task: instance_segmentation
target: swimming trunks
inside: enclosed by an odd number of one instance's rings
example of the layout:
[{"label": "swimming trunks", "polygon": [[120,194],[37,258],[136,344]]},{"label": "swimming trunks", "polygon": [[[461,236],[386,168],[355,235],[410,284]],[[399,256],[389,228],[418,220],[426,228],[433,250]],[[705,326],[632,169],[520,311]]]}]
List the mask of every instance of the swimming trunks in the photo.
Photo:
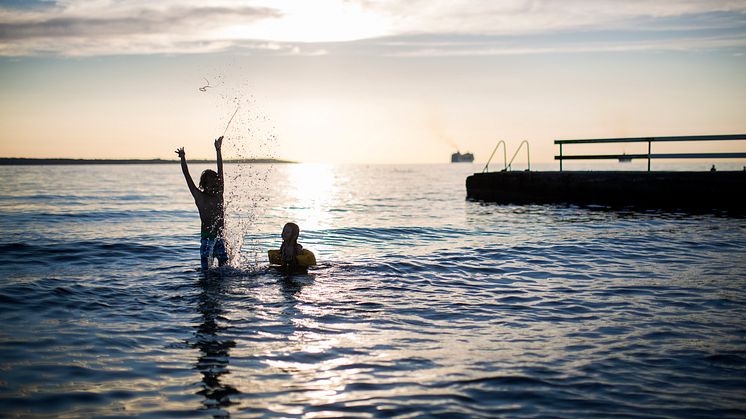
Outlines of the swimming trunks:
[{"label": "swimming trunks", "polygon": [[201,241],[200,251],[201,265],[203,271],[208,269],[210,259],[214,257],[218,259],[220,266],[229,260],[224,241],[222,238],[202,238]]}]

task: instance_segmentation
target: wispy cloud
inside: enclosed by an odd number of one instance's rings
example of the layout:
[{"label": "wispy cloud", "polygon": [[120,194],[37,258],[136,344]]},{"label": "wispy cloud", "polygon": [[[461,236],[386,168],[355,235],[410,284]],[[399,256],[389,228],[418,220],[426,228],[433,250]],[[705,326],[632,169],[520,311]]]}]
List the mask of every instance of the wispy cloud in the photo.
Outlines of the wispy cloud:
[{"label": "wispy cloud", "polygon": [[153,53],[162,52],[171,53],[208,52],[227,48],[233,45],[231,41],[215,36],[216,30],[225,25],[254,22],[259,20],[280,18],[281,14],[274,9],[259,7],[195,7],[174,6],[163,8],[154,8],[148,6],[125,8],[110,7],[102,10],[89,7],[78,8],[76,4],[60,5],[38,9],[16,10],[4,9],[0,15],[0,55],[22,55],[44,53],[67,55],[88,55],[120,53]]},{"label": "wispy cloud", "polygon": [[702,51],[741,48],[746,48],[746,35],[741,36],[701,38],[681,38],[673,40],[613,41],[587,42],[541,42],[535,43],[513,42],[502,42],[496,39],[492,42],[435,43],[423,42],[404,42],[400,40],[389,43],[389,52],[385,55],[407,57],[443,57],[476,56],[520,55],[539,54],[569,54],[611,52],[633,52]]},{"label": "wispy cloud", "polygon": [[387,15],[393,23],[393,27],[397,34],[423,34],[446,33],[496,35],[542,33],[570,30],[590,30],[629,29],[636,26],[641,22],[655,22],[660,19],[721,13],[730,14],[731,20],[719,24],[730,25],[736,23],[743,25],[746,18],[746,0],[660,0],[653,2],[646,0],[593,0],[523,0],[477,1],[413,0],[406,1],[390,0],[358,0],[367,10]]},{"label": "wispy cloud", "polygon": [[[696,1],[692,0],[628,1],[598,0],[591,2],[583,0],[544,1],[538,0],[471,1],[421,0],[395,1],[346,0],[286,1],[255,0],[251,2],[224,0],[205,7],[203,2],[194,0],[136,1],[97,0],[22,1],[0,1],[0,56],[15,56],[49,54],[71,56],[110,54],[199,53],[232,50],[285,54],[318,54],[351,51],[355,46],[384,55],[424,56],[437,55],[487,55],[529,53],[743,48],[746,31],[746,1],[728,0]],[[342,41],[358,41],[352,44],[333,44]]]},{"label": "wispy cloud", "polygon": [[219,22],[223,25],[239,22],[249,22],[260,19],[281,17],[279,13],[272,9],[244,7],[240,8],[210,7],[198,7],[192,8],[176,7],[166,10],[140,9],[105,17],[87,16],[63,16],[37,19],[33,18],[0,23],[0,39],[13,41],[17,40],[43,38],[65,38],[85,36],[90,37],[108,37],[125,35],[146,34],[154,35],[173,34],[186,35],[186,29],[199,30],[204,34],[209,34],[213,22]]}]

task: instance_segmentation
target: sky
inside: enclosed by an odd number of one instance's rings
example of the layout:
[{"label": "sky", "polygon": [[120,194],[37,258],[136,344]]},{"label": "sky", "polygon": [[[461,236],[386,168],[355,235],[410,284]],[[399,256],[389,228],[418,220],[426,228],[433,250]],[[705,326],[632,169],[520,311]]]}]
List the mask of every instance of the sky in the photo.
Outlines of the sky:
[{"label": "sky", "polygon": [[[452,151],[474,152],[478,161],[485,161],[499,139],[507,142],[509,157],[523,139],[530,142],[532,162],[551,162],[558,151],[555,139],[746,133],[746,0],[564,1],[516,0],[490,1],[428,0],[392,0],[244,1],[0,0],[0,157],[131,158],[175,158],[174,148],[185,146],[188,158],[209,158],[214,154],[212,139],[226,132],[226,157],[269,157],[319,163],[448,163]],[[744,151],[745,143],[697,145],[699,151]],[[641,151],[631,144],[615,151],[631,153]]]}]

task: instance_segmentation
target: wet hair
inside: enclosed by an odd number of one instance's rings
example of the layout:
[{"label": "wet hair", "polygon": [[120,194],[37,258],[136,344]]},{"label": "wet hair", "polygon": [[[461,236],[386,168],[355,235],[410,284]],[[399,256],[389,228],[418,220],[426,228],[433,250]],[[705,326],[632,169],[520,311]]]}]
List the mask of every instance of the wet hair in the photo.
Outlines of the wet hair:
[{"label": "wet hair", "polygon": [[294,223],[290,222],[285,224],[282,234],[283,241],[295,241],[298,239],[300,230],[298,225]]},{"label": "wet hair", "polygon": [[300,232],[299,227],[297,224],[291,222],[284,225],[282,236],[283,242],[280,249],[281,255],[284,262],[294,266],[295,263],[295,257],[301,252],[303,248],[297,241]]},{"label": "wet hair", "polygon": [[199,187],[203,192],[213,193],[217,192],[218,184],[218,175],[214,170],[208,169],[203,171],[200,177]]}]

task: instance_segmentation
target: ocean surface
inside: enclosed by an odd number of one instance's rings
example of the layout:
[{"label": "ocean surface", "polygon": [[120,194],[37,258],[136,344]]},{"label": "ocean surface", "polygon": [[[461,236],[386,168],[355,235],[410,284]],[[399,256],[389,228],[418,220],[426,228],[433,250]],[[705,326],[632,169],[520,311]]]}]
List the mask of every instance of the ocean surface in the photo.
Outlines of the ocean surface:
[{"label": "ocean surface", "polygon": [[[178,165],[0,167],[0,416],[9,417],[269,417],[724,417],[746,417],[746,219],[703,214],[620,211],[569,206],[503,206],[465,201],[465,177],[482,169],[479,165],[250,165],[226,164],[228,223],[231,266],[199,272],[199,218]],[[266,250],[279,247],[281,227],[290,220],[301,226],[300,244],[314,251],[320,264],[305,275],[287,278],[267,267]],[[207,165],[190,167],[195,179]]]}]

